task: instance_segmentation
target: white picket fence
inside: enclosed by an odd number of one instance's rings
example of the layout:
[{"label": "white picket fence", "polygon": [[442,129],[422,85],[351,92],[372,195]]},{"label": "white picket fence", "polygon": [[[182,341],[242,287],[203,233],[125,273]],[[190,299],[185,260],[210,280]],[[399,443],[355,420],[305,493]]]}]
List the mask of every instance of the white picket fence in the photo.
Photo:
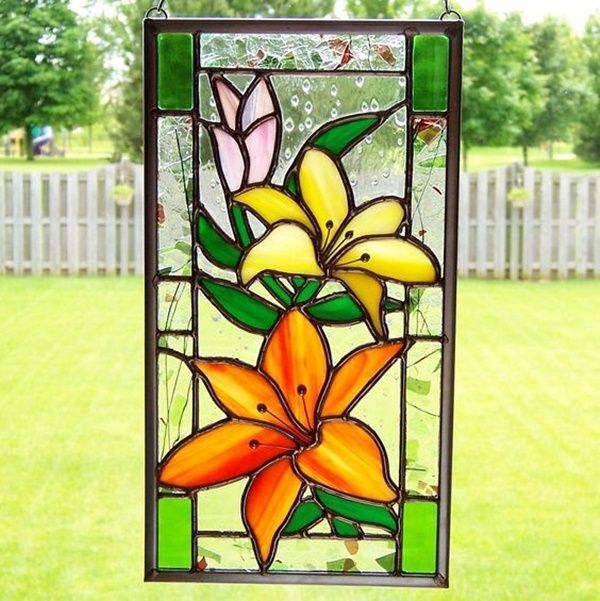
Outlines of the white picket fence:
[{"label": "white picket fence", "polygon": [[[468,276],[520,279],[583,278],[600,276],[600,175],[582,176],[513,166],[461,176],[458,261],[459,275]],[[525,189],[529,198],[522,205],[508,201],[509,192],[516,187]]]},{"label": "white picket fence", "polygon": [[[461,176],[458,264],[461,277],[542,279],[578,277],[600,277],[600,175],[583,176],[521,168],[513,166]],[[65,174],[32,172],[0,172],[0,274],[120,274],[143,274],[144,237],[143,224],[143,170],[141,166],[122,163],[102,168]],[[126,184],[134,188],[133,200],[129,206],[117,206],[111,194],[117,184]],[[516,187],[526,189],[530,198],[521,206],[508,200],[509,192]]]},{"label": "white picket fence", "polygon": [[[142,274],[144,264],[144,220],[143,170],[141,166],[122,163],[87,171],[67,173],[17,172],[0,172],[0,274],[98,274]],[[112,196],[112,191],[117,184],[125,184],[134,188],[133,200],[129,206],[118,206]]]}]

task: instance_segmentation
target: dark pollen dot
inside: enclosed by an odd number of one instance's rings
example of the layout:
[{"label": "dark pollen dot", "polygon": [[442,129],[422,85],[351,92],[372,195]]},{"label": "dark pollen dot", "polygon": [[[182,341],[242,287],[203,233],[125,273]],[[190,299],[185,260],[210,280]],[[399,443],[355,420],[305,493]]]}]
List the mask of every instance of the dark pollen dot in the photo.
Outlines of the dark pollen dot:
[{"label": "dark pollen dot", "polygon": [[300,384],[297,388],[297,390],[298,394],[302,396],[306,394],[307,390],[306,386],[305,386],[302,384]]},{"label": "dark pollen dot", "polygon": [[249,446],[251,449],[255,449],[259,447],[259,441],[255,439],[253,439],[249,441]]},{"label": "dark pollen dot", "polygon": [[256,408],[259,413],[266,413],[267,411],[267,407],[266,405],[261,403],[262,404],[258,404]]}]

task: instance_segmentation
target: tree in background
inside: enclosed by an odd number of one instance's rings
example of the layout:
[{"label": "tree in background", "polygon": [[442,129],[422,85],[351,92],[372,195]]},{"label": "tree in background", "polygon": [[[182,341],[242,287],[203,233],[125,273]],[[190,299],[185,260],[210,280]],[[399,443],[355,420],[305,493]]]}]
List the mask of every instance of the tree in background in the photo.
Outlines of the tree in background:
[{"label": "tree in background", "polygon": [[579,124],[575,144],[575,152],[582,158],[589,161],[600,161],[600,12],[591,16],[587,21],[583,41],[585,62],[591,77],[590,87],[591,92],[579,112]]},{"label": "tree in background", "polygon": [[[124,66],[123,78],[115,87],[116,97],[113,101],[113,109],[116,125],[110,132],[118,154],[127,154],[131,160],[138,162],[142,160],[143,134],[142,57],[142,18],[149,6],[148,0],[118,0],[113,3],[117,16],[101,20],[97,31],[104,42],[105,53],[117,55]],[[170,14],[182,16],[199,16],[244,17],[260,15],[267,17],[273,16],[304,17],[326,16],[333,11],[334,0],[267,0],[258,4],[252,0],[172,0],[167,8]]]},{"label": "tree in background", "polygon": [[539,141],[548,145],[549,158],[553,159],[553,146],[555,142],[572,141],[572,133],[580,112],[582,104],[586,97],[589,86],[589,81],[581,67],[584,62],[581,42],[567,22],[561,19],[547,16],[540,22],[532,25],[531,30],[533,46],[540,71],[545,75],[544,87],[546,91],[544,102],[533,120],[533,129],[536,135],[532,138],[530,145]]},{"label": "tree in background", "polygon": [[[462,14],[469,26],[465,29],[464,52],[462,143],[463,157],[463,169],[467,169],[467,158],[469,149],[476,145],[509,145],[519,137],[519,132],[528,130],[538,99],[528,100],[528,93],[533,90],[537,92],[540,82],[535,67],[523,62],[533,60],[529,40],[523,29],[519,15],[513,15],[505,19],[488,11],[481,5]],[[528,82],[528,77],[533,77],[533,82]]]},{"label": "tree in background", "polygon": [[442,11],[442,3],[438,0],[346,0],[346,8],[349,15],[356,18],[415,18],[424,17],[433,18],[438,16]]},{"label": "tree in background", "polygon": [[0,7],[0,130],[5,132],[13,128],[23,127],[25,132],[25,149],[28,159],[33,159],[32,129],[36,126],[48,125],[71,128],[81,125],[89,125],[97,114],[98,98],[98,61],[94,46],[88,40],[87,28],[68,6],[68,0],[2,0]]},{"label": "tree in background", "polygon": [[512,114],[515,132],[514,141],[522,150],[524,166],[528,166],[528,151],[530,147],[538,145],[547,139],[547,133],[540,128],[540,122],[547,104],[549,91],[547,85],[549,76],[541,69],[536,52],[532,32],[523,26],[520,13],[512,13],[507,15],[502,27],[505,38],[504,43],[512,52],[511,81],[517,95],[517,102]]}]

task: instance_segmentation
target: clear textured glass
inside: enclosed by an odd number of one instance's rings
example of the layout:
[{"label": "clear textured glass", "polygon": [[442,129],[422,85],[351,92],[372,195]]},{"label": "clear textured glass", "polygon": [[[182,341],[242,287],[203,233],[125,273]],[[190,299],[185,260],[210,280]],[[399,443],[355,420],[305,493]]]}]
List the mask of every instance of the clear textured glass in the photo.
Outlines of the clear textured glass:
[{"label": "clear textured glass", "polygon": [[280,70],[304,70],[335,71],[343,70],[404,71],[405,55],[405,38],[401,35],[263,34],[234,33],[222,34],[204,33],[200,39],[200,56],[201,66],[205,68],[225,68]]},{"label": "clear textured glass", "polygon": [[407,356],[406,407],[406,465],[405,484],[407,492],[419,495],[434,496],[438,494],[440,400],[442,347],[439,343],[418,341],[409,350]]},{"label": "clear textured glass", "polygon": [[157,215],[158,237],[158,265],[160,274],[189,275],[191,271],[192,181],[192,126],[191,119],[184,117],[163,117],[158,119],[158,198]]},{"label": "clear textured glass", "polygon": [[442,267],[444,260],[444,238],[446,194],[446,119],[420,117],[414,119],[412,130],[413,140],[413,159],[412,234],[419,240],[426,244],[436,255]]}]

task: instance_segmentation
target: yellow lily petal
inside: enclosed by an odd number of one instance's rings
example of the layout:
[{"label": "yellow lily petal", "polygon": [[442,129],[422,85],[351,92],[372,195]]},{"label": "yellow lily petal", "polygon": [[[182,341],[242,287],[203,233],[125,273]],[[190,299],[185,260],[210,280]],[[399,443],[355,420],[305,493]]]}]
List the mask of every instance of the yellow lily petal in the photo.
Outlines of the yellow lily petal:
[{"label": "yellow lily petal", "polygon": [[292,274],[312,276],[323,276],[324,273],[317,261],[313,241],[306,230],[299,226],[293,224],[284,223],[275,226],[262,238],[249,248],[242,260],[240,267],[240,277],[244,286],[261,272],[266,271],[287,274]]},{"label": "yellow lily petal", "polygon": [[384,292],[384,286],[376,277],[364,272],[345,270],[333,271],[333,276],[344,282],[357,299],[367,315],[370,322],[377,335],[381,338],[385,338],[386,334],[385,327],[382,320],[382,310],[381,303]]},{"label": "yellow lily petal", "polygon": [[284,457],[275,461],[266,467],[250,480],[246,490],[243,507],[244,520],[252,538],[256,556],[263,570],[267,569],[274,557],[280,532],[283,525],[299,500],[300,495],[305,486],[303,482],[293,470],[291,457]]},{"label": "yellow lily petal", "polygon": [[335,268],[359,269],[370,272],[386,278],[405,283],[433,283],[439,278],[439,270],[436,259],[419,243],[400,238],[390,237],[383,237],[379,238],[359,240],[345,252],[335,260]]},{"label": "yellow lily petal", "polygon": [[321,248],[325,247],[327,243],[331,242],[348,214],[348,197],[342,176],[335,162],[323,151],[311,149],[304,154],[299,167],[299,181],[302,198],[314,217],[319,227],[321,235]]},{"label": "yellow lily petal", "polygon": [[359,209],[338,234],[337,239],[331,246],[332,250],[338,250],[347,246],[363,236],[392,235],[398,230],[405,216],[405,210],[398,198],[382,198],[371,202]]},{"label": "yellow lily petal", "polygon": [[397,493],[390,480],[382,446],[375,435],[363,423],[350,419],[332,419],[321,422],[318,433],[318,442],[312,447],[300,451],[296,457],[296,464],[301,473],[310,480],[327,488],[355,497],[371,501],[388,503],[397,500]]},{"label": "yellow lily petal", "polygon": [[246,206],[259,215],[265,221],[270,225],[282,221],[293,221],[302,224],[312,233],[316,233],[314,226],[304,211],[298,203],[289,196],[280,191],[275,188],[269,187],[255,187],[234,195],[233,200]]}]

